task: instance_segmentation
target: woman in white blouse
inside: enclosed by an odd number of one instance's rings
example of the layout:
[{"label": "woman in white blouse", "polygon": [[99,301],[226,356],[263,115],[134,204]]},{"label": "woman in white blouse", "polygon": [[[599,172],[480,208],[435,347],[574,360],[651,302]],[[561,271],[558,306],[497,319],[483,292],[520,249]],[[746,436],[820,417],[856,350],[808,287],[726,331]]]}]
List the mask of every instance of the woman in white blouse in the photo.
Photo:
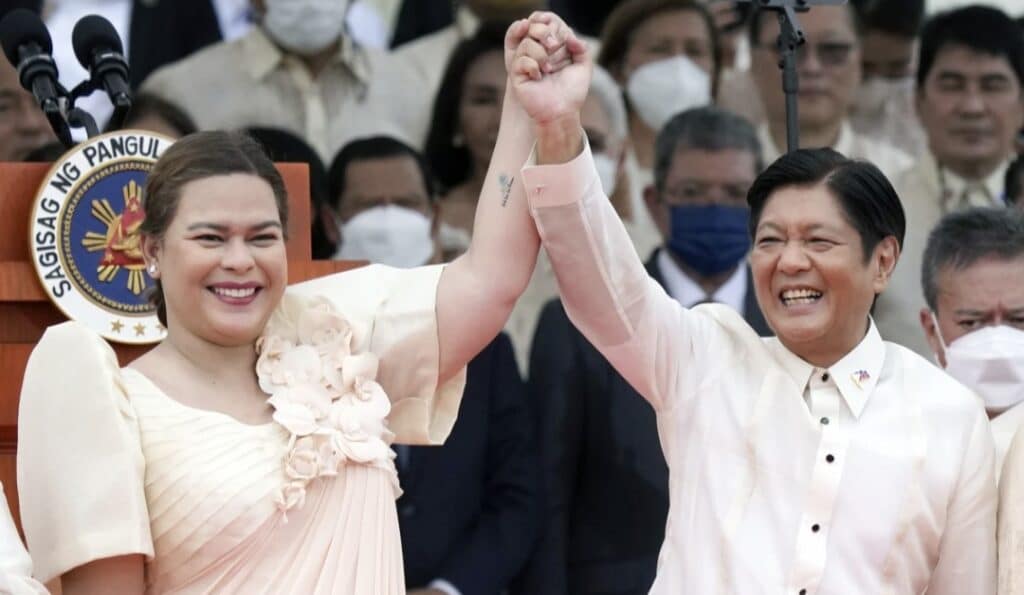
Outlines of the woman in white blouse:
[{"label": "woman in white blouse", "polygon": [[572,65],[544,75],[547,54],[528,39],[521,45],[511,81],[522,105],[533,119],[537,139],[534,161],[521,171],[534,220],[556,273],[566,312],[587,338],[654,407],[670,475],[670,513],[653,593],[889,594],[988,595],[995,591],[995,492],[992,438],[984,411],[972,393],[915,353],[882,340],[869,314],[874,300],[884,289],[896,265],[906,224],[898,196],[875,165],[848,160],[831,150],[803,151],[781,158],[759,177],[748,193],[752,249],[749,257],[758,301],[777,338],[761,338],[730,308],[711,304],[685,310],[650,279],[601,188],[578,119],[586,93],[591,59],[582,45],[571,40]]}]

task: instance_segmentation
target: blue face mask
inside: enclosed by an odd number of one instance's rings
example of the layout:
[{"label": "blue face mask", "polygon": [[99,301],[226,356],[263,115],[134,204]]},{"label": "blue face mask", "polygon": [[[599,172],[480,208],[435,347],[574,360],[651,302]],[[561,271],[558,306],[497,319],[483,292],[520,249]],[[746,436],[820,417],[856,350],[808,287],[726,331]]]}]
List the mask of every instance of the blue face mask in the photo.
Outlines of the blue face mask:
[{"label": "blue face mask", "polygon": [[687,265],[701,275],[707,277],[727,272],[738,264],[747,254],[750,248],[750,239],[748,227],[749,209],[745,207],[711,205],[687,206],[671,206],[670,237],[668,241],[668,248]]}]

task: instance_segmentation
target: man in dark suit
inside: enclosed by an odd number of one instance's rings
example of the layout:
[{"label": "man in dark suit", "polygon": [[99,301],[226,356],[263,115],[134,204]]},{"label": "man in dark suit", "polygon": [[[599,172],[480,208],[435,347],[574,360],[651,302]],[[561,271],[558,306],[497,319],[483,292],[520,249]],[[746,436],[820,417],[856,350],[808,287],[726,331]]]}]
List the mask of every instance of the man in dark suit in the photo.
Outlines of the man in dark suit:
[{"label": "man in dark suit", "polygon": [[[543,310],[533,344],[530,367],[530,393],[537,401],[548,511],[541,546],[531,562],[527,578],[532,593],[586,595],[630,595],[647,593],[654,579],[668,511],[668,472],[661,448],[654,411],[571,324],[557,299]],[[645,191],[645,201],[665,241],[647,261],[647,271],[669,294],[687,307],[711,301],[726,303],[741,311],[750,325],[762,335],[771,334],[755,298],[749,267],[744,263],[750,242],[745,194],[762,167],[760,147],[754,127],[738,116],[715,107],[694,109],[675,116],[660,132],[656,144],[654,185]]]},{"label": "man in dark suit", "polygon": [[[498,595],[506,591],[529,557],[539,534],[542,514],[540,462],[529,404],[508,337],[501,334],[468,364],[466,385],[456,423],[443,447],[395,446],[403,495],[397,502],[407,585],[410,595]],[[347,144],[336,157],[328,174],[331,202],[337,216],[342,241],[337,256],[399,266],[415,266],[438,261],[438,209],[433,184],[422,156],[406,145],[388,137],[370,137]]]}]

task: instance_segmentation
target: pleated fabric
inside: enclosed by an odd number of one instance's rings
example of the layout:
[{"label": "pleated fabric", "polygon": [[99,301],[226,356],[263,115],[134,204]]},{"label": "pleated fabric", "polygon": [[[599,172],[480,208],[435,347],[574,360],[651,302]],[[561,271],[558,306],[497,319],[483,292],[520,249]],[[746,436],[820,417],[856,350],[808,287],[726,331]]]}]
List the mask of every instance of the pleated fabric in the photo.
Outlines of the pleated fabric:
[{"label": "pleated fabric", "polygon": [[149,593],[356,594],[399,594],[405,592],[393,476],[387,470],[365,465],[342,465],[337,476],[311,482],[303,505],[284,512],[275,505],[274,496],[285,480],[282,463],[288,449],[289,433],[280,424],[246,425],[219,413],[190,408],[165,395],[140,373],[130,368],[122,370],[125,387],[137,416],[146,467],[144,483],[155,556],[146,568]]}]

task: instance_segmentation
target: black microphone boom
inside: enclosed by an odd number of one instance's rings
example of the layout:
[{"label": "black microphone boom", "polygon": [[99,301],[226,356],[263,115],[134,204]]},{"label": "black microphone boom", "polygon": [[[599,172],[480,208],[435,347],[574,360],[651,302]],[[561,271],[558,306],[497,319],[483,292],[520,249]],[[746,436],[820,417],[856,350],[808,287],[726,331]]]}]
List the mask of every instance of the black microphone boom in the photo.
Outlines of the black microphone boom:
[{"label": "black microphone boom", "polygon": [[61,98],[67,96],[67,92],[59,85],[57,68],[52,56],[52,41],[49,33],[39,16],[28,9],[20,8],[9,12],[0,23],[0,44],[9,62],[17,69],[21,85],[33,95],[61,142],[68,147],[74,144],[63,111]]},{"label": "black microphone boom", "polygon": [[805,42],[804,34],[796,18],[796,12],[806,12],[814,5],[843,5],[848,0],[736,0],[742,2],[751,2],[761,9],[777,12],[780,28],[780,35],[777,42],[781,57],[779,67],[782,71],[782,82],[785,98],[787,121],[787,153],[799,149],[798,102],[799,80],[796,63],[796,49]]},{"label": "black microphone boom", "polygon": [[77,59],[90,73],[91,80],[96,87],[102,87],[108,95],[115,109],[111,122],[113,128],[119,128],[131,106],[131,93],[128,81],[128,65],[123,54],[123,46],[117,31],[108,20],[98,15],[87,15],[76,23],[72,35],[73,48]]}]

